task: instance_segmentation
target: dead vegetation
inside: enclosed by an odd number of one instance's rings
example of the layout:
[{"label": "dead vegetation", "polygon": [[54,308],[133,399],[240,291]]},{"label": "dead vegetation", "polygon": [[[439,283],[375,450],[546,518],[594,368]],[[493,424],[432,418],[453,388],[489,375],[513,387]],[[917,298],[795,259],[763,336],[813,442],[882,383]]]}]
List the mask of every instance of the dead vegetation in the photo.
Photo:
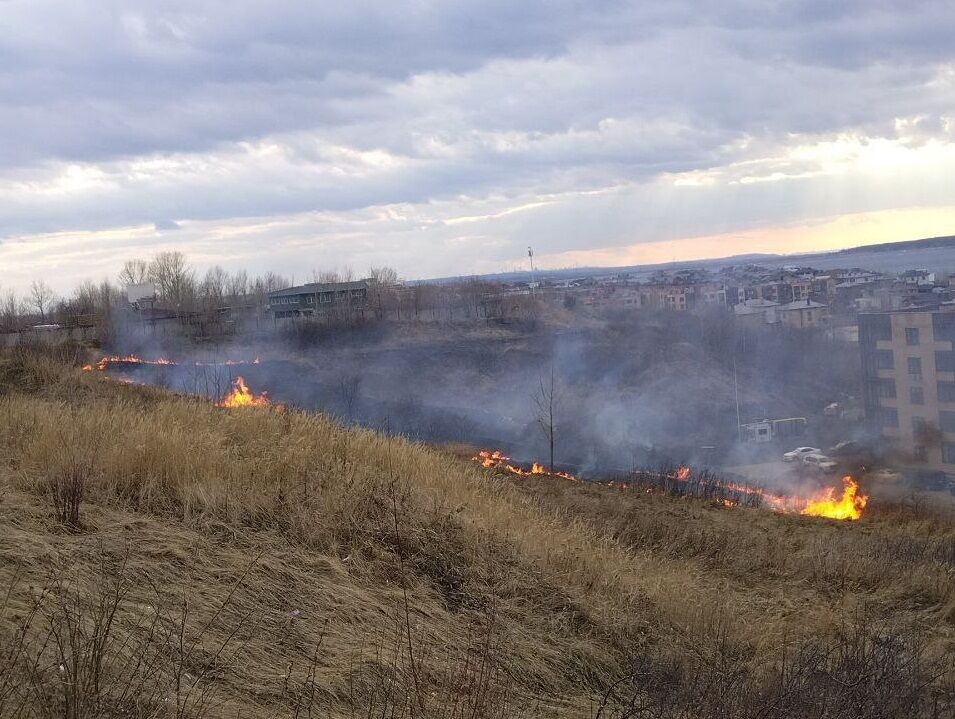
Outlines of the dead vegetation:
[{"label": "dead vegetation", "polygon": [[851,525],[712,506],[709,500],[630,494],[568,482],[495,479],[445,453],[303,413],[255,409],[231,411],[155,389],[122,386],[26,354],[0,363],[0,717],[222,717],[245,716],[512,717],[516,716],[818,718],[937,717],[951,716],[955,622],[954,532],[944,518],[876,515]]}]

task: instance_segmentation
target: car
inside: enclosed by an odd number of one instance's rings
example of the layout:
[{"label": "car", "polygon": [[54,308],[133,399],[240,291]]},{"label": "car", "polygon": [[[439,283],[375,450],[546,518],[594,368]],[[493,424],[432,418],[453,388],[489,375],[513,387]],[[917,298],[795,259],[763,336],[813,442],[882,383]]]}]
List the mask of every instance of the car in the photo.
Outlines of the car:
[{"label": "car", "polygon": [[812,447],[798,447],[783,454],[782,457],[784,461],[791,462],[799,460],[804,456],[810,454],[819,454],[822,450]]},{"label": "car", "polygon": [[838,466],[837,462],[826,456],[819,453],[810,453],[802,456],[801,459],[804,465],[808,466],[821,471],[826,471],[833,470]]},{"label": "car", "polygon": [[828,455],[837,457],[842,456],[846,456],[857,455],[863,451],[862,445],[858,442],[851,440],[844,440],[829,448]]}]

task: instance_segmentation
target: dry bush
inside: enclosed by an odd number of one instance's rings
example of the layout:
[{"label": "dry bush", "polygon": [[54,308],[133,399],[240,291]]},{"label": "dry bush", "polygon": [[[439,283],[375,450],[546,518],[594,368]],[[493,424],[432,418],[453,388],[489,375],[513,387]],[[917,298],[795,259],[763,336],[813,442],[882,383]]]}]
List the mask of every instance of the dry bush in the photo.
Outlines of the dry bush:
[{"label": "dry bush", "polygon": [[71,529],[81,529],[80,511],[86,492],[88,470],[75,464],[67,467],[51,470],[46,479],[47,488],[53,505],[55,517],[59,523]]}]

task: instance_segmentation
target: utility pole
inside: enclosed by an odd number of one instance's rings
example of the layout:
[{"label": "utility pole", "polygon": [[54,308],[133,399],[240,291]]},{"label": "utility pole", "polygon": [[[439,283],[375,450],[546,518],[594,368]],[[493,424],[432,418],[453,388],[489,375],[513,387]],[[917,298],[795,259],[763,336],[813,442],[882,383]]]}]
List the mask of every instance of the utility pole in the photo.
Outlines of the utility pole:
[{"label": "utility pole", "polygon": [[531,294],[534,294],[536,279],[534,264],[534,256],[533,249],[528,245],[528,255],[530,263],[531,283]]},{"label": "utility pole", "polygon": [[738,441],[742,442],[741,422],[740,411],[739,392],[737,374],[737,367],[736,358],[734,353],[733,363],[734,375],[734,386],[736,406],[736,410],[738,434]]}]

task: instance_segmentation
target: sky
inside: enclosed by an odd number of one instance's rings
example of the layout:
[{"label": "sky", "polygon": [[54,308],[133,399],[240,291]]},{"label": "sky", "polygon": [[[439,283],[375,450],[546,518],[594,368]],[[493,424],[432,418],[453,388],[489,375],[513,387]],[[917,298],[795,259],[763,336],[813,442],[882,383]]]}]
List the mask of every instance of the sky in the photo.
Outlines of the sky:
[{"label": "sky", "polygon": [[805,0],[660,0],[651,3],[608,0],[481,0],[385,2],[110,0],[0,0],[0,288],[24,289],[39,277],[63,293],[82,279],[114,278],[123,261],[175,248],[198,267],[275,271],[304,282],[316,271],[390,265],[408,279],[525,269],[530,245],[540,268],[632,264],[760,252],[798,252],[955,233],[955,16],[949,0]]}]

